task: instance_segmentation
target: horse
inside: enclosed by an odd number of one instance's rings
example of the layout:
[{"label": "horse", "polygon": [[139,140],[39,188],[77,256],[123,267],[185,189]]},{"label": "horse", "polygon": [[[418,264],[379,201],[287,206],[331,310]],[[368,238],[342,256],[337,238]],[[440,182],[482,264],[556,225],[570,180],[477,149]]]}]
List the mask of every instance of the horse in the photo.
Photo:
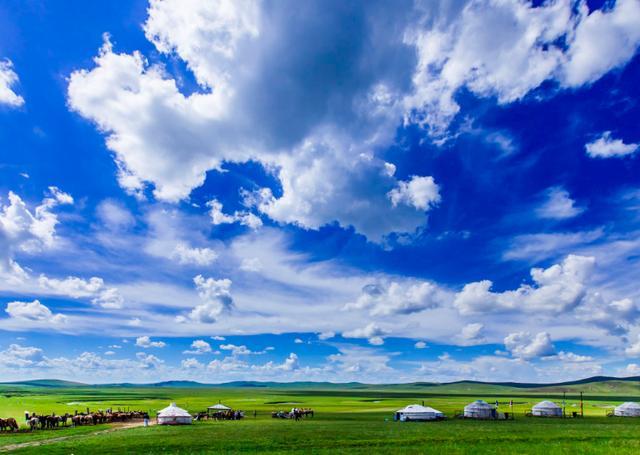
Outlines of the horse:
[{"label": "horse", "polygon": [[19,425],[18,427],[17,421],[13,418],[9,418],[5,420],[5,424],[8,426],[11,431],[18,431]]},{"label": "horse", "polygon": [[38,428],[37,427],[39,423],[39,420],[37,416],[33,415],[32,415],[30,419],[28,421],[29,426],[31,431],[33,431]]}]

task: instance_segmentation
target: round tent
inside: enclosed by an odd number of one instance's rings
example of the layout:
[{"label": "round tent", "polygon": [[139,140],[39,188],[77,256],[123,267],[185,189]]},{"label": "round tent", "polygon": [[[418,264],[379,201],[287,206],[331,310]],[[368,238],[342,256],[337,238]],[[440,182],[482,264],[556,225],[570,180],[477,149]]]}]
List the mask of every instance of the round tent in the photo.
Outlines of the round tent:
[{"label": "round tent", "polygon": [[208,408],[209,410],[220,411],[224,411],[231,410],[231,408],[220,403],[212,406],[210,406]]},{"label": "round tent", "polygon": [[626,402],[614,408],[614,415],[622,417],[640,417],[640,405],[635,402]]},{"label": "round tent", "polygon": [[562,408],[555,403],[550,401],[543,401],[533,406],[532,411],[532,416],[553,417],[560,417],[563,415]]},{"label": "round tent", "polygon": [[445,417],[443,413],[433,408],[423,406],[416,404],[412,404],[395,412],[395,420],[406,421],[422,421],[443,419]]},{"label": "round tent", "polygon": [[477,400],[467,405],[464,409],[464,417],[467,418],[484,419],[488,419],[497,418],[497,414],[495,409],[493,406],[482,400]]},{"label": "round tent", "polygon": [[189,412],[181,408],[177,407],[175,403],[171,403],[169,406],[159,411],[157,417],[157,421],[159,425],[173,425],[192,424],[192,417]]}]

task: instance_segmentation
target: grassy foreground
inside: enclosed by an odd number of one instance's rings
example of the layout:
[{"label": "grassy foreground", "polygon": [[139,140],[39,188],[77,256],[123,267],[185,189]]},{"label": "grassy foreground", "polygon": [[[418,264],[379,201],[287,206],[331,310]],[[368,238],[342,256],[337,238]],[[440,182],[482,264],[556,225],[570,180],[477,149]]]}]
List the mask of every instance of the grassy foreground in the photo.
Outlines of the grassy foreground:
[{"label": "grassy foreground", "polygon": [[[120,454],[155,453],[178,454],[258,452],[345,453],[566,453],[640,453],[640,419],[606,418],[606,413],[616,404],[634,397],[603,393],[589,396],[585,402],[585,418],[569,419],[526,418],[523,414],[536,402],[549,398],[560,402],[562,398],[553,392],[482,388],[464,387],[442,390],[430,388],[405,390],[401,388],[313,390],[309,389],[259,388],[236,389],[120,388],[70,388],[52,389],[22,388],[0,391],[0,417],[21,417],[24,411],[65,413],[76,410],[127,407],[155,412],[172,401],[194,413],[220,401],[248,413],[244,421],[197,423],[191,426],[136,428],[95,434],[110,426],[72,428],[50,431],[0,435],[0,450],[12,448],[11,453],[83,454],[88,453]],[[400,423],[391,421],[393,411],[408,404],[424,402],[451,416],[477,397],[494,403],[498,399],[502,411],[508,410],[508,401],[514,399],[515,421],[483,422],[451,419],[443,422],[419,423]],[[317,411],[316,417],[297,422],[271,419],[269,412],[294,406],[311,407]],[[38,446],[22,447],[12,445],[56,438],[56,442]],[[567,412],[580,410],[574,395],[567,403]]]}]

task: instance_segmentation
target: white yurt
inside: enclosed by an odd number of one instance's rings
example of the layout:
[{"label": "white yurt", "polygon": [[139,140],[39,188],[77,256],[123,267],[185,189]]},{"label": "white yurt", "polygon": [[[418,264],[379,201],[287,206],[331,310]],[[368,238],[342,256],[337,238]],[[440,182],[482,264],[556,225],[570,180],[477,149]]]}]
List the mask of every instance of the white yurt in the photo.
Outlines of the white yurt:
[{"label": "white yurt", "polygon": [[231,408],[220,403],[212,406],[210,406],[208,408],[209,410],[218,411],[226,411],[231,410]]},{"label": "white yurt", "polygon": [[464,417],[467,418],[484,419],[488,419],[497,418],[497,413],[494,407],[483,400],[477,400],[467,405],[464,409]]},{"label": "white yurt", "polygon": [[553,417],[562,417],[563,413],[562,408],[555,403],[550,401],[541,401],[532,407],[532,416]]},{"label": "white yurt", "polygon": [[640,417],[640,404],[633,402],[626,402],[614,408],[614,415],[622,417]]},{"label": "white yurt", "polygon": [[416,404],[408,405],[408,406],[395,412],[395,420],[404,421],[422,421],[443,419],[445,417],[443,413],[433,408]]},{"label": "white yurt", "polygon": [[181,408],[177,407],[176,403],[171,403],[169,406],[159,411],[157,415],[157,421],[159,425],[177,425],[192,424],[192,417],[189,412]]}]

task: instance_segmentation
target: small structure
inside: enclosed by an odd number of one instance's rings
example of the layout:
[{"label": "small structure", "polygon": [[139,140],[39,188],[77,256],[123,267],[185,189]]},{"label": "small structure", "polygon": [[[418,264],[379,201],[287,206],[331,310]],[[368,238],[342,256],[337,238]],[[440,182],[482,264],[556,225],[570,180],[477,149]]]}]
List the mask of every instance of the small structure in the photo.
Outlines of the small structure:
[{"label": "small structure", "polygon": [[483,419],[497,419],[498,417],[495,407],[489,404],[483,400],[477,400],[467,405],[464,409],[464,418]]},{"label": "small structure", "polygon": [[563,413],[562,408],[555,403],[550,401],[541,401],[532,407],[532,415],[540,417],[562,417]]},{"label": "small structure", "polygon": [[625,417],[640,417],[640,404],[633,402],[626,402],[614,408],[614,416]]},{"label": "small structure", "polygon": [[211,406],[208,407],[208,410],[211,410],[215,412],[218,411],[229,411],[232,409],[229,407],[224,405],[219,403],[220,404],[218,404]]},{"label": "small structure", "polygon": [[160,425],[183,425],[192,424],[192,418],[191,414],[187,411],[181,408],[177,407],[176,403],[171,403],[169,406],[159,411],[157,415],[157,423]]},{"label": "small structure", "polygon": [[445,418],[443,413],[433,408],[422,406],[417,404],[407,405],[404,409],[397,410],[394,416],[394,420],[403,421],[421,421],[440,420]]}]

